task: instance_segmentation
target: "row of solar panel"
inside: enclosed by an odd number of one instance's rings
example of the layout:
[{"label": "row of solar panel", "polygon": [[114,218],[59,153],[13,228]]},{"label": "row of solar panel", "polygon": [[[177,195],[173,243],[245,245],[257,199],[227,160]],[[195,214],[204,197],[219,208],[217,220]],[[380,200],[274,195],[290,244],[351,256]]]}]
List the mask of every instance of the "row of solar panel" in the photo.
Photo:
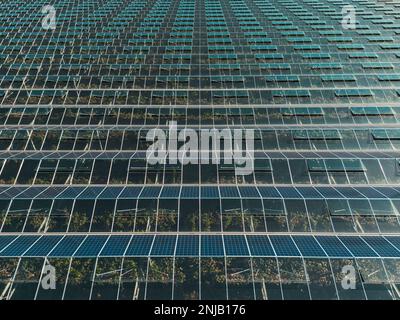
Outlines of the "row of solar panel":
[{"label": "row of solar panel", "polygon": [[256,124],[260,125],[269,124],[273,125],[288,124],[307,124],[316,123],[339,124],[367,123],[372,122],[376,124],[382,123],[395,123],[400,121],[400,109],[396,107],[377,106],[353,107],[339,107],[335,108],[329,107],[311,107],[273,108],[248,107],[238,108],[198,108],[194,107],[188,108],[127,108],[117,107],[105,109],[100,107],[94,108],[89,107],[73,108],[23,108],[3,108],[0,112],[0,125],[28,125],[32,124],[39,125],[97,125],[100,121],[105,125],[124,125],[131,124],[138,125],[164,124],[168,121],[174,120],[180,123],[200,121],[203,125],[214,124],[213,119],[217,119],[216,125],[218,125],[218,119],[222,117],[229,117],[232,124],[244,121],[248,124]]},{"label": "row of solar panel", "polygon": [[[111,96],[110,92],[103,91],[101,97],[108,98],[126,99],[126,90],[152,89],[155,91],[151,98],[177,99],[178,104],[182,104],[182,100],[194,99],[193,94],[182,90],[192,91],[200,86],[204,89],[217,90],[228,90],[226,96],[229,97],[233,94],[230,90],[245,90],[262,89],[266,87],[280,89],[293,90],[301,88],[319,87],[324,90],[331,90],[343,88],[353,88],[357,85],[361,87],[377,88],[384,90],[400,81],[400,74],[372,74],[368,73],[360,74],[356,72],[352,74],[312,74],[306,75],[286,74],[271,76],[226,76],[216,75],[208,77],[188,76],[145,76],[123,75],[98,77],[94,76],[64,76],[48,78],[41,76],[14,76],[8,75],[4,80],[0,80],[0,90],[10,90],[14,92],[19,89],[31,89],[29,104],[39,99],[60,99],[76,88],[88,88],[80,93],[86,98],[99,99],[99,90],[107,90],[114,89],[120,93]],[[179,89],[180,94],[162,94],[161,90]],[[21,91],[23,95],[30,95],[27,91]]]},{"label": "row of solar panel", "polygon": [[341,236],[263,235],[178,235],[76,235],[52,236],[24,235],[16,236],[9,235],[0,237],[0,257],[41,257],[45,256],[52,257],[79,257],[136,256],[233,256],[299,257],[362,258],[400,258],[400,237],[394,236]]},{"label": "row of solar panel", "polygon": [[400,89],[392,87],[384,88],[356,89],[316,88],[312,90],[304,89],[276,89],[263,90],[259,89],[249,90],[223,90],[179,91],[175,93],[171,91],[129,90],[124,89],[114,90],[57,90],[49,92],[42,90],[31,91],[14,89],[0,90],[0,97],[2,105],[48,105],[49,103],[71,105],[96,105],[100,104],[133,105],[159,105],[163,104],[174,105],[183,105],[192,104],[197,105],[242,104],[268,104],[272,102],[301,101],[305,103],[365,103],[369,102],[384,103],[397,99],[400,95]]},{"label": "row of solar panel", "polygon": [[82,199],[153,199],[161,198],[166,199],[197,199],[201,197],[203,199],[237,199],[241,198],[252,199],[282,199],[389,199],[400,199],[400,188],[376,186],[374,187],[318,187],[304,186],[300,187],[244,186],[204,186],[200,187],[196,186],[171,186],[141,186],[110,186],[106,187],[100,186],[78,186],[74,187],[60,186],[36,186],[32,187],[18,186],[4,186],[0,187],[0,199],[73,199],[77,198]]},{"label": "row of solar panel", "polygon": [[[8,59],[19,57],[24,57],[28,61],[31,59],[37,59],[60,58],[62,55],[67,60],[72,57],[98,58],[98,53],[112,56],[129,53],[132,54],[158,54],[163,52],[168,53],[178,52],[183,53],[189,53],[194,52],[206,54],[208,52],[226,52],[247,53],[257,51],[275,51],[279,46],[279,51],[288,53],[301,52],[325,51],[336,54],[345,54],[349,57],[354,58],[371,58],[375,57],[375,51],[385,51],[387,57],[393,57],[392,53],[396,53],[400,49],[400,45],[396,43],[345,43],[333,45],[331,44],[289,44],[280,42],[280,35],[271,34],[267,39],[255,38],[247,39],[247,46],[240,45],[197,43],[195,47],[190,44],[184,45],[177,43],[170,43],[170,45],[161,46],[149,39],[116,39],[112,40],[98,39],[71,39],[69,43],[61,44],[50,44],[44,47],[30,43],[31,48],[34,53],[22,54],[21,51],[25,48],[21,41],[14,43],[11,39],[0,46],[1,58]],[[75,43],[80,46],[81,50],[77,51],[76,46],[72,46],[70,42]],[[225,30],[221,27],[212,27],[213,30]],[[350,50],[354,53],[345,53]]]},{"label": "row of solar panel", "polygon": [[[149,31],[143,33],[147,35],[157,34],[158,29],[174,26],[185,26],[194,27],[198,21],[195,16],[195,10],[191,10],[184,13],[177,13],[175,18],[166,17],[166,13],[160,13],[158,17],[148,17],[140,22],[130,23],[127,21],[115,22],[110,22],[107,27],[103,27],[102,29],[96,28],[96,22],[84,22],[78,23],[69,29],[61,29],[65,35],[77,35],[83,32],[90,32],[95,36],[101,39],[123,37],[126,33],[134,31]],[[251,30],[262,31],[266,29],[269,33],[280,26],[292,26],[292,23],[283,15],[274,16],[269,12],[264,14],[268,15],[269,19],[259,17],[259,21],[251,19],[251,15],[242,17],[237,14],[233,15],[219,11],[209,11],[205,10],[204,17],[207,26],[231,26],[232,29],[241,30],[245,32]],[[372,20],[375,27],[385,30],[397,30],[398,28],[395,20],[386,19],[382,16],[377,15],[372,17],[359,13],[360,22],[365,22],[362,20]],[[320,30],[333,29],[335,23],[327,24],[331,21],[321,20],[316,16],[300,15],[298,14],[296,18],[305,21],[305,25],[310,26],[315,30]],[[26,22],[20,22],[22,25],[37,22],[42,16],[37,16]],[[330,17],[337,21],[343,16],[338,12],[336,13],[330,13]],[[33,35],[43,34],[43,30],[37,27],[32,30]],[[369,27],[359,23],[360,31]],[[3,30],[14,31],[13,25],[8,25],[8,29]],[[62,13],[59,17],[59,21],[63,23]],[[389,12],[390,18],[397,12]],[[358,33],[361,35],[372,35],[369,33]],[[238,24],[234,24],[236,20],[240,20]],[[302,36],[305,34],[298,34]],[[296,30],[296,27],[292,27]]]},{"label": "row of solar panel", "polygon": [[[37,75],[14,75],[10,74],[0,78],[2,88],[6,89],[10,87],[13,89],[17,86],[25,85],[24,90],[30,87],[39,88],[43,88],[43,90],[36,90],[31,93],[35,95],[39,92],[50,94],[56,92],[53,90],[65,89],[69,83],[69,87],[79,87],[80,84],[95,90],[103,86],[105,90],[112,85],[119,85],[118,88],[130,89],[145,85],[148,81],[157,87],[163,84],[180,84],[195,87],[200,82],[205,85],[216,84],[241,84],[247,88],[257,88],[265,86],[266,82],[269,84],[274,83],[284,83],[288,84],[313,82],[314,86],[320,82],[333,82],[337,85],[342,82],[353,82],[359,80],[362,84],[366,80],[372,81],[371,87],[376,86],[377,82],[399,81],[400,74],[394,73],[386,73],[378,74],[372,70],[368,73],[364,72],[362,74],[355,72],[351,74],[342,73],[336,74],[328,74],[318,75],[314,73],[306,74],[290,74],[259,76],[248,75],[236,76],[223,75],[197,76],[191,75],[186,76],[162,75],[154,77],[155,76],[115,75],[92,76],[84,75],[63,75],[55,76],[53,75],[45,76],[41,74]],[[84,63],[79,63],[82,67],[76,67],[72,59],[67,64],[71,70],[78,69],[85,69]],[[28,69],[26,64],[13,64],[13,71],[19,70],[23,71]],[[181,59],[182,54],[175,54],[177,60]],[[36,63],[32,65],[33,70],[37,70]],[[127,64],[120,64],[121,67],[127,67]],[[132,70],[136,68],[133,64]],[[97,62],[92,65],[97,66]],[[111,68],[115,66],[110,64]],[[33,84],[36,81],[37,85]]]},{"label": "row of solar panel", "polygon": [[[81,157],[79,160],[73,157],[69,157],[63,154],[61,159],[57,158],[54,154],[39,162],[39,159],[25,159],[25,163],[35,171],[44,172],[48,173],[57,171],[65,173],[71,173],[76,169],[75,162],[78,161],[78,171],[90,171],[92,167],[91,159],[108,167],[111,165],[112,157],[96,159],[90,157],[88,158]],[[339,159],[322,157],[320,158],[296,159],[295,164],[304,164],[303,160],[307,162],[306,168],[301,168],[300,171],[306,174],[306,170],[313,172],[363,172],[369,170],[363,163],[361,159]],[[157,171],[169,171],[180,170],[182,166],[175,164],[171,165],[162,163],[158,164],[151,164],[147,163],[146,158],[140,158],[136,156],[132,159],[129,157],[119,157],[114,160],[122,160],[127,161],[131,160],[131,166],[123,165],[120,167],[130,171],[143,171],[147,170],[152,172]],[[255,171],[271,171],[275,169],[271,159],[265,158],[254,158],[254,167]],[[222,171],[231,171],[237,167],[233,164],[222,164],[217,167]],[[89,160],[88,166],[83,164],[81,160]],[[5,159],[21,159],[19,156],[10,158],[7,156]],[[0,154],[0,161],[2,159]],[[61,162],[57,163],[59,159]]]},{"label": "row of solar panel", "polygon": [[[197,61],[191,64],[189,59],[185,60],[183,56],[174,59],[183,63],[174,63],[173,59],[151,59],[148,63],[144,63],[144,57],[133,55],[126,56],[107,63],[99,63],[95,61],[89,64],[84,62],[80,63],[68,63],[68,62],[49,64],[35,63],[35,64],[16,62],[12,64],[3,64],[1,71],[10,75],[31,75],[35,72],[39,74],[56,73],[65,74],[78,75],[82,72],[82,76],[87,76],[90,71],[97,75],[100,68],[104,75],[107,70],[114,71],[120,69],[131,74],[143,76],[150,74],[156,75],[170,71],[179,71],[196,76],[200,76],[207,72],[223,71],[240,72],[250,75],[265,75],[264,69],[270,70],[291,71],[295,74],[313,74],[317,70],[343,70],[344,73],[352,74],[386,70],[398,71],[400,68],[399,62],[373,62],[355,63],[355,61],[347,62],[307,62],[291,61],[295,58],[291,55],[284,59],[283,55],[276,56],[264,54],[257,59],[239,63],[233,59],[229,60],[215,59],[215,63],[207,63],[207,61]],[[291,63],[278,62],[282,60],[290,61]],[[400,56],[399,52],[396,56]],[[88,69],[92,66],[91,70]]]},{"label": "row of solar panel", "polygon": [[[64,45],[72,49],[71,44],[100,46],[108,44],[112,46],[135,45],[161,46],[161,44],[177,45],[220,44],[231,44],[246,39],[248,43],[272,43],[290,47],[299,44],[310,45],[316,37],[324,37],[328,40],[323,42],[318,41],[316,45],[326,46],[332,43],[337,49],[341,49],[343,45],[355,45],[354,49],[362,49],[364,45],[373,45],[384,49],[388,47],[396,47],[395,39],[399,33],[399,24],[388,24],[379,31],[375,29],[371,30],[368,25],[358,26],[358,31],[354,32],[357,37],[347,36],[340,31],[335,30],[335,26],[314,26],[306,30],[307,34],[292,24],[275,24],[274,30],[267,27],[228,25],[220,21],[208,21],[201,30],[191,22],[185,21],[172,24],[165,24],[161,27],[159,23],[148,23],[142,27],[130,27],[123,33],[115,33],[110,30],[106,32],[96,33],[92,27],[83,31],[92,38],[86,38],[76,37],[81,33],[73,32],[73,28],[58,33],[58,38],[47,37],[40,32],[33,32],[22,35],[18,38],[8,38],[2,45],[9,44],[11,48],[4,48],[5,52],[10,52],[19,46],[31,44],[37,46],[36,36],[44,40],[44,44],[57,49]],[[14,34],[12,29],[6,33],[0,27],[0,34]],[[358,42],[361,38],[365,42]]]},{"label": "row of solar panel", "polygon": [[[136,21],[129,20],[133,16],[114,17],[106,26],[101,29],[95,27],[95,22],[89,16],[87,21],[77,21],[76,25],[70,28],[71,31],[81,31],[83,27],[94,26],[89,30],[97,35],[106,36],[110,34],[116,36],[130,31],[134,28],[147,27],[156,29],[162,26],[177,25],[184,23],[191,26],[197,24],[199,17],[196,18],[196,10],[200,17],[210,23],[215,23],[219,25],[229,25],[243,28],[252,27],[256,30],[261,27],[271,29],[275,26],[285,25],[292,25],[287,16],[277,11],[273,12],[262,9],[261,10],[267,18],[253,15],[250,10],[243,12],[237,12],[233,7],[233,15],[227,10],[223,11],[221,7],[216,7],[208,8],[206,4],[204,12],[201,8],[192,7],[187,9],[180,7],[175,11],[174,7],[168,15],[168,6],[161,11],[151,10],[145,15],[141,14]],[[393,24],[397,24],[394,16],[399,15],[400,11],[389,11],[384,13],[390,17],[385,17],[380,14],[372,15],[372,12],[364,13],[359,8],[358,12],[360,19],[359,25],[361,29],[366,29],[365,25],[360,22],[364,23],[368,20],[379,27],[382,23],[383,27]],[[292,9],[290,9],[296,16],[300,20],[306,21],[304,23],[300,22],[299,25],[304,26],[309,26],[322,29],[332,27],[333,21],[326,20],[316,16],[310,16],[310,13],[303,14]],[[36,14],[38,15],[29,17],[25,15],[19,23],[26,25],[30,22],[35,23],[41,14]],[[337,20],[340,14],[339,10],[336,12],[329,12],[329,16]],[[67,17],[63,17],[62,11],[60,14],[60,21],[67,21]],[[36,34],[40,32],[40,28],[34,28],[32,32]],[[3,30],[14,30],[12,24]],[[319,12],[324,12],[324,9],[319,9]],[[64,28],[62,33],[67,34]]]},{"label": "row of solar panel", "polygon": [[[81,31],[87,32],[100,43],[105,43],[104,38],[117,37],[123,38],[127,33],[137,31],[150,35],[156,34],[172,27],[172,32],[177,33],[190,33],[193,31],[198,31],[198,24],[199,18],[196,19],[196,13],[193,9],[192,11],[186,11],[186,17],[179,16],[179,11],[175,18],[151,17],[145,17],[142,22],[127,24],[121,21],[118,26],[115,22],[110,22],[108,26],[103,27],[102,31],[95,27],[84,29],[81,23],[67,29],[61,27],[60,36],[61,42],[65,42],[68,37],[76,35]],[[292,24],[283,17],[269,19],[266,21],[262,17],[260,20],[265,23],[261,23],[253,16],[235,17],[227,13],[228,19],[224,19],[224,12],[213,12],[213,17],[207,17],[212,14],[206,10],[203,18],[206,22],[207,32],[217,31],[221,32],[215,36],[227,37],[237,32],[252,32],[253,35],[273,34],[278,31],[291,30],[282,34],[288,36],[306,36],[305,32],[299,31],[299,27]],[[378,29],[384,31],[384,35],[388,36],[391,31],[400,29],[395,20],[385,19],[374,19],[372,23],[374,24],[375,30],[371,30],[369,25],[358,23],[358,28],[357,33],[362,36],[382,36],[382,34]],[[306,23],[307,30],[312,34],[317,30],[320,35],[333,36],[344,36],[343,32],[334,29],[334,25],[321,21],[321,23]],[[21,40],[33,42],[27,36],[43,34],[40,29],[33,27],[32,32],[25,35]],[[16,30],[10,26],[0,29],[11,32]],[[198,10],[199,16],[203,15],[202,10]],[[382,27],[379,22],[386,22]],[[13,39],[9,42],[16,43]],[[239,23],[234,23],[236,19]],[[229,32],[228,25],[231,32]]]},{"label": "row of solar panel", "polygon": [[[325,185],[330,184],[336,185],[359,184],[393,184],[400,183],[400,159],[391,158],[381,159],[296,159],[276,158],[271,160],[255,158],[252,173],[248,173],[245,178],[239,171],[241,166],[221,162],[220,164],[193,164],[189,165],[173,164],[162,164],[150,165],[145,159],[121,157],[112,160],[107,154],[104,158],[93,159],[100,155],[98,153],[88,158],[82,157],[78,160],[74,158],[77,154],[59,154],[61,158],[56,158],[54,154],[47,159],[27,159],[21,160],[21,155],[9,158],[5,161],[0,160],[0,179],[3,184],[33,184],[37,185],[50,184],[60,185],[67,184],[77,185],[130,184],[158,184],[162,182],[165,175],[165,183],[172,183],[193,184],[200,181],[205,184],[218,182],[218,176],[220,184],[234,184],[244,182],[248,184],[255,183],[259,185],[276,183],[281,184]],[[36,158],[46,156],[41,153],[36,153]]]},{"label": "row of solar panel", "polygon": [[[286,1],[288,0],[272,2],[266,1],[255,1],[256,5],[261,8],[277,11],[276,7],[286,3],[291,12],[292,11],[308,12],[304,10],[310,6],[317,9],[324,8],[330,8],[330,4],[334,5],[342,2],[341,0],[335,1],[330,1],[322,6],[320,2],[312,1],[305,1],[300,4],[294,1]],[[96,17],[101,13],[105,13],[118,7],[121,2],[113,0],[115,1],[109,1],[102,7],[96,9],[97,2],[93,1],[89,1],[82,3],[67,2],[58,4],[60,8],[65,8],[68,12],[77,11],[83,11],[92,8],[96,8],[95,13],[93,16]],[[222,8],[221,4],[228,3],[230,4],[235,12],[249,12],[249,6],[252,7],[251,4],[247,4],[243,1],[210,1],[206,0],[204,3],[205,8],[211,9],[209,10]],[[397,6],[397,1],[390,1],[385,3],[386,7],[382,4],[367,0],[363,1],[354,0],[354,3],[363,8],[364,6],[368,9],[376,9],[377,12],[392,12]],[[153,12],[169,7],[172,1],[158,1],[153,4],[150,11]],[[178,8],[182,9],[187,8],[194,8],[196,2],[189,0],[180,2]],[[134,8],[142,8],[146,1],[138,1],[133,3],[129,3],[127,6],[131,11]],[[35,6],[31,3],[27,3],[17,9],[24,11]],[[4,6],[13,6],[5,2]],[[31,15],[36,14],[33,11]],[[369,11],[365,11],[367,14]]]},{"label": "row of solar panel", "polygon": [[[151,125],[143,128],[135,127],[123,128],[119,130],[111,128],[101,129],[95,124],[91,127],[86,126],[83,128],[70,128],[62,130],[51,127],[41,129],[22,128],[16,131],[13,127],[0,129],[0,140],[5,142],[20,141],[19,144],[23,145],[34,136],[36,144],[34,150],[38,150],[45,139],[44,149],[53,150],[58,146],[59,140],[84,140],[89,143],[92,140],[106,142],[109,134],[117,145],[124,141],[124,145],[132,147],[139,141],[139,143],[154,142],[155,137],[154,133],[148,135],[151,129]],[[400,129],[394,127],[366,129],[361,126],[355,129],[333,129],[329,128],[319,129],[312,128],[302,129],[296,128],[284,130],[278,126],[271,129],[266,129],[262,127],[254,127],[254,139],[261,141],[265,135],[275,140],[273,141],[265,141],[266,146],[276,145],[276,137],[283,147],[291,140],[320,140],[324,141],[339,140],[345,140],[343,146],[355,147],[355,144],[347,144],[349,139],[356,140],[363,146],[369,145],[371,147],[374,145],[369,137],[378,140],[400,140]],[[197,132],[201,136],[202,129],[190,128],[185,126],[180,129],[191,129]],[[214,128],[209,125],[202,128],[205,130]],[[231,129],[242,129],[241,127],[230,126]],[[134,143],[126,141],[128,138],[134,140]],[[19,148],[10,148],[17,150]],[[196,125],[195,121],[192,125]],[[293,143],[290,143],[293,148]]]},{"label": "row of solar panel", "polygon": [[238,125],[242,124],[259,126],[266,125],[308,125],[339,124],[343,125],[360,124],[371,124],[380,125],[400,123],[400,109],[396,107],[388,107],[384,106],[374,107],[320,107],[262,108],[211,108],[191,106],[190,108],[127,108],[117,107],[105,109],[100,107],[62,108],[5,108],[0,109],[0,125],[8,126],[19,125],[22,130],[31,125],[39,126],[54,125],[75,125],[75,129],[81,126],[95,126],[100,123],[104,125],[165,125],[170,121],[176,121],[178,126],[193,123],[199,123],[203,125]]},{"label": "row of solar panel", "polygon": [[[263,117],[268,117],[267,112],[272,117],[287,117],[296,116],[300,117],[304,116],[321,117],[328,113],[330,118],[334,117],[332,113],[337,112],[339,117],[345,118],[349,112],[353,116],[367,116],[371,117],[388,116],[395,116],[400,113],[400,107],[394,106],[375,106],[323,107],[314,106],[304,107],[261,107],[257,106],[253,107],[227,108],[229,107],[212,109],[202,108],[198,109],[194,107],[189,110],[191,117],[200,116],[206,117],[215,116],[248,116],[255,115]],[[5,107],[0,110],[0,119],[6,120],[7,118],[16,119],[23,116],[30,116],[28,117],[51,115],[57,118],[62,118],[65,112],[68,112],[67,117],[81,116],[82,117],[101,117],[106,115],[108,117],[115,117],[119,114],[126,116],[131,117],[133,112],[150,118],[156,116],[161,117],[169,115],[172,116],[186,116],[188,108],[127,108],[123,107],[107,108],[91,108],[93,107],[69,108],[51,108],[47,107],[37,108],[28,107],[14,108],[9,108]],[[227,78],[228,81],[235,81],[235,78]],[[16,120],[13,120],[13,124],[17,124]],[[286,76],[273,76],[276,77],[288,77]],[[221,81],[225,79],[215,79]],[[57,124],[53,120],[52,124]]]},{"label": "row of solar panel", "polygon": [[[186,53],[175,54],[169,53],[161,54],[163,53],[143,54],[151,49],[148,47],[116,47],[113,49],[106,47],[103,52],[100,48],[86,49],[89,53],[84,53],[84,50],[79,53],[70,53],[68,49],[64,49],[69,53],[64,54],[53,54],[49,52],[45,54],[38,54],[22,55],[12,52],[17,50],[7,46],[3,51],[0,45],[1,58],[5,59],[2,68],[10,67],[11,70],[16,70],[18,62],[24,62],[22,69],[28,63],[41,63],[45,69],[48,65],[57,66],[62,61],[68,65],[74,60],[93,60],[93,64],[98,64],[98,60],[104,61],[107,58],[107,64],[113,64],[130,59],[148,64],[154,61],[164,61],[164,64],[174,60],[185,61],[193,61],[193,64],[221,61],[239,61],[243,64],[248,63],[254,63],[254,60],[279,60],[284,59],[300,63],[299,59],[308,60],[336,60],[346,63],[346,59],[363,59],[362,67],[365,69],[392,69],[396,66],[396,62],[395,58],[399,56],[400,52],[396,51],[392,52],[387,51],[380,59],[381,64],[372,63],[367,61],[378,59],[378,54],[373,51],[371,52],[342,53],[320,52],[305,53],[303,52],[287,52],[289,48],[279,48],[280,53],[276,53],[278,50],[278,45],[251,45],[247,47],[241,47],[241,51],[247,48],[255,53],[233,53],[236,47],[230,46],[208,46],[208,54],[196,47],[192,48],[192,54]],[[293,49],[306,49],[303,47],[296,47]],[[119,51],[129,52],[131,53],[115,53]],[[313,50],[318,50],[317,47],[312,47]],[[394,64],[389,64],[392,59]],[[269,52],[267,53],[257,53],[258,52]],[[328,49],[332,52],[332,47]]]},{"label": "row of solar panel", "polygon": [[[168,137],[161,135],[160,131],[155,135],[149,127],[139,130],[118,130],[100,129],[99,127],[69,130],[55,130],[54,127],[39,129],[28,129],[14,130],[3,130],[0,134],[0,150],[57,151],[145,151],[157,141],[168,141]],[[346,151],[353,152],[357,151],[398,150],[400,141],[400,130],[392,128],[382,129],[367,129],[360,127],[355,129],[328,130],[306,129],[301,130],[267,129],[251,128],[254,130],[240,132],[243,138],[243,150],[268,151],[283,151],[287,150],[308,151],[328,150],[333,151]],[[195,150],[191,144],[191,152],[195,152],[197,158],[199,151],[207,151],[206,146]],[[221,141],[218,137],[207,136],[207,141]],[[231,141],[224,140],[224,149],[229,148]],[[251,143],[244,144],[246,136],[253,139]],[[185,144],[180,140],[177,144],[177,151]],[[200,136],[201,132],[188,130],[189,134],[196,132]],[[235,128],[229,127],[225,131],[231,129],[231,135]],[[239,126],[236,130],[243,130]],[[208,128],[205,132],[212,130]],[[232,142],[238,143],[238,140]],[[196,126],[199,124],[191,124]]]},{"label": "row of solar panel", "polygon": [[[62,150],[57,152],[52,150],[48,151],[36,151],[32,150],[22,151],[16,151],[10,150],[8,151],[0,152],[0,160],[21,160],[25,159],[36,160],[41,160],[45,156],[46,160],[76,159],[122,159],[128,160],[133,158],[138,159],[146,159],[146,151],[120,151],[116,150],[112,151],[102,150],[96,150],[90,151],[86,150],[78,151],[66,151]],[[353,159],[357,158],[362,160],[369,159],[392,159],[399,155],[395,152],[381,151],[370,151],[372,150],[356,152],[334,151],[329,151],[329,155],[328,157],[325,151],[300,152],[289,150],[291,151],[254,151],[254,159],[268,159],[272,161],[272,159],[346,159]]]},{"label": "row of solar panel", "polygon": [[[248,49],[255,50],[275,49],[271,44],[278,45],[281,52],[316,51],[323,50],[328,52],[337,53],[348,50],[357,51],[348,56],[355,58],[358,54],[362,58],[366,58],[375,51],[385,50],[387,52],[400,49],[400,45],[395,42],[341,43],[334,45],[332,43],[310,44],[301,44],[281,42],[282,32],[278,33],[271,33],[267,37],[247,38],[248,47],[239,46],[237,42],[242,43],[241,38],[236,41],[221,41],[214,40],[209,44],[204,40],[199,40],[195,43],[187,41],[187,46],[180,43],[168,43],[161,45],[161,40],[149,39],[105,39],[87,38],[83,39],[77,38],[70,38],[66,39],[60,38],[55,43],[51,39],[43,40],[50,43],[46,46],[39,46],[31,40],[27,41],[35,53],[29,53],[22,56],[21,51],[24,47],[23,40],[15,41],[8,39],[3,42],[4,44],[0,45],[0,52],[8,55],[5,57],[23,56],[28,59],[60,56],[65,53],[67,60],[71,54],[78,55],[96,57],[97,53],[114,55],[128,52],[135,53],[154,53],[178,51],[185,51],[190,53],[192,49],[192,44],[195,51],[199,51],[198,46],[208,46],[208,51],[225,51],[252,52]],[[227,30],[219,26],[206,28],[209,30]],[[171,34],[177,38],[177,34],[187,35],[187,32],[172,32]],[[196,39],[205,35],[200,34],[196,35]],[[76,50],[77,46],[82,46],[82,50]],[[288,27],[282,28],[280,30],[288,30]],[[290,27],[290,30],[296,30],[296,28]],[[228,42],[231,44],[235,43],[236,46],[229,45]],[[322,36],[318,32],[315,36]],[[206,49],[200,51],[206,53]],[[367,53],[362,53],[365,49]],[[368,31],[370,33],[377,31]],[[73,42],[75,46],[71,46]]]}]

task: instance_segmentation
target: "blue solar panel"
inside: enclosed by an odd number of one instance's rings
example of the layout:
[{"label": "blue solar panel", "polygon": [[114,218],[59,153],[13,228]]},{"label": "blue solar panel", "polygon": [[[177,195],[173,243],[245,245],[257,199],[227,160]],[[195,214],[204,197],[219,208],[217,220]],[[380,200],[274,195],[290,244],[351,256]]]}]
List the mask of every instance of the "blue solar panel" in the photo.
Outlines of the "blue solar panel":
[{"label": "blue solar panel", "polygon": [[47,255],[61,239],[63,237],[61,236],[43,236],[26,252],[25,252],[23,256],[36,257],[40,257],[47,256]]},{"label": "blue solar panel", "polygon": [[367,246],[367,245],[360,237],[356,236],[349,236],[347,237],[343,236],[339,238],[355,257],[377,257],[377,254],[371,249]]},{"label": "blue solar panel", "polygon": [[178,199],[180,194],[180,191],[181,187],[178,187],[164,186],[161,192],[160,198],[167,198]]},{"label": "blue solar panel", "polygon": [[240,235],[226,235],[222,238],[224,239],[225,251],[227,256],[249,256],[249,251],[247,246],[246,239],[244,236]]},{"label": "blue solar panel", "polygon": [[260,196],[256,187],[250,187],[246,186],[248,187],[238,187],[240,193],[242,198],[260,198]]},{"label": "blue solar panel", "polygon": [[120,195],[119,198],[126,198],[133,199],[137,199],[139,195],[141,190],[142,190],[142,187],[125,187],[125,188]]},{"label": "blue solar panel", "polygon": [[396,236],[385,236],[385,239],[389,241],[390,243],[396,247],[396,249],[400,250],[400,237]]},{"label": "blue solar panel", "polygon": [[52,199],[58,197],[58,195],[62,193],[68,187],[60,187],[53,186],[49,187],[36,198],[41,199],[48,199],[48,198]]},{"label": "blue solar panel", "polygon": [[2,192],[7,192],[5,191],[11,188],[9,187],[0,187],[0,199],[1,198],[3,197],[1,195],[4,193]]},{"label": "blue solar panel", "polygon": [[59,199],[74,199],[87,187],[70,187],[66,189],[56,197]]},{"label": "blue solar panel", "polygon": [[15,239],[18,237],[15,236],[0,236],[0,252]]},{"label": "blue solar panel", "polygon": [[79,248],[74,255],[74,257],[97,257],[97,256],[101,250],[104,244],[107,240],[109,236],[88,236],[83,242]]},{"label": "blue solar panel", "polygon": [[20,193],[27,189],[28,188],[22,187],[14,187],[7,190],[0,194],[0,199],[10,199],[14,198]]},{"label": "blue solar panel", "polygon": [[303,257],[326,257],[326,255],[319,244],[318,243],[313,236],[294,236],[292,237],[301,253]]},{"label": "blue solar panel", "polygon": [[263,199],[264,198],[281,198],[281,196],[275,187],[258,187],[258,189]]},{"label": "blue solar panel", "polygon": [[161,187],[144,187],[141,193],[140,194],[140,198],[145,199],[151,199],[158,198],[158,197],[160,193]]},{"label": "blue solar panel", "polygon": [[301,194],[293,187],[277,187],[277,189],[284,199],[285,198],[289,199],[292,198],[302,198]]},{"label": "blue solar panel", "polygon": [[201,198],[204,199],[219,199],[220,197],[218,187],[210,187],[206,186],[208,187],[201,187]]},{"label": "blue solar panel", "polygon": [[399,199],[400,197],[400,192],[393,188],[387,187],[377,187],[374,189],[376,189],[380,192],[384,194],[387,198],[392,199]]},{"label": "blue solar panel", "polygon": [[343,187],[339,188],[335,188],[346,198],[353,199],[356,199],[365,198],[365,197],[354,189],[355,188],[349,187]]},{"label": "blue solar panel", "polygon": [[386,199],[386,197],[382,194],[373,188],[369,187],[356,187],[356,190],[361,193],[366,197],[370,199]]},{"label": "blue solar panel", "polygon": [[223,198],[239,198],[239,193],[237,187],[220,187],[220,191],[222,199]]},{"label": "blue solar panel", "polygon": [[296,187],[297,191],[305,198],[322,198],[321,194],[318,193],[315,188],[311,187]]},{"label": "blue solar panel", "polygon": [[181,194],[181,198],[192,199],[200,198],[199,197],[199,188],[197,187],[191,187],[185,186],[187,187],[182,187]]},{"label": "blue solar panel", "polygon": [[382,237],[372,236],[363,236],[362,238],[380,255],[378,256],[385,257],[400,257],[400,250],[398,250],[389,242],[386,239]]},{"label": "blue solar panel", "polygon": [[174,254],[176,242],[176,236],[164,235],[157,235],[154,241],[151,252],[151,256],[173,256]]},{"label": "blue solar panel", "polygon": [[349,250],[341,243],[337,237],[333,236],[317,236],[316,238],[317,240],[323,248],[326,253],[327,253],[329,257],[348,258],[353,257]]},{"label": "blue solar panel", "polygon": [[267,236],[251,235],[246,235],[247,239],[250,250],[251,256],[264,256],[266,257],[275,256],[272,246],[268,237]]},{"label": "blue solar panel", "polygon": [[331,187],[316,187],[317,191],[321,193],[322,194],[324,198],[331,199],[339,199],[343,198],[343,195],[342,195],[335,189]]},{"label": "blue solar panel", "polygon": [[203,256],[216,257],[220,256],[220,257],[224,256],[224,250],[223,246],[222,237],[220,236],[206,235],[202,235],[201,238],[201,255]]},{"label": "blue solar panel", "polygon": [[270,240],[272,244],[277,255],[278,256],[300,256],[300,252],[299,252],[290,236],[270,236]]},{"label": "blue solar panel", "polygon": [[120,193],[121,193],[124,188],[125,187],[106,187],[103,191],[99,196],[98,198],[101,199],[116,199]]},{"label": "blue solar panel", "polygon": [[198,236],[186,235],[179,235],[176,250],[176,256],[198,256],[199,254],[199,246],[200,242]]},{"label": "blue solar panel", "polygon": [[46,187],[30,187],[23,192],[19,194],[16,198],[21,199],[30,199],[34,198],[46,189]]},{"label": "blue solar panel", "polygon": [[7,257],[18,257],[22,255],[33,243],[39,239],[39,237],[37,236],[20,236],[19,238],[14,241],[11,245],[2,250],[0,254],[0,256]]},{"label": "blue solar panel", "polygon": [[50,257],[68,257],[72,256],[72,255],[80,245],[85,238],[85,236],[65,236],[58,244],[48,255]]},{"label": "blue solar panel", "polygon": [[133,236],[129,245],[125,253],[125,256],[148,256],[153,242],[154,236],[152,235],[142,235],[140,236]]},{"label": "blue solar panel", "polygon": [[78,197],[78,199],[93,199],[97,198],[99,194],[103,191],[104,187],[95,187],[89,186],[91,187],[87,187]]},{"label": "blue solar panel", "polygon": [[122,235],[117,235],[115,236],[111,236],[102,250],[100,254],[100,256],[123,256],[124,253],[130,241],[131,237],[132,236]]},{"label": "blue solar panel", "polygon": [[[393,190],[394,188],[397,192],[397,196],[396,197],[397,199],[400,198],[400,188],[396,186],[397,187],[393,187]],[[399,167],[400,165],[400,160],[398,159],[397,158],[398,164]]]}]

